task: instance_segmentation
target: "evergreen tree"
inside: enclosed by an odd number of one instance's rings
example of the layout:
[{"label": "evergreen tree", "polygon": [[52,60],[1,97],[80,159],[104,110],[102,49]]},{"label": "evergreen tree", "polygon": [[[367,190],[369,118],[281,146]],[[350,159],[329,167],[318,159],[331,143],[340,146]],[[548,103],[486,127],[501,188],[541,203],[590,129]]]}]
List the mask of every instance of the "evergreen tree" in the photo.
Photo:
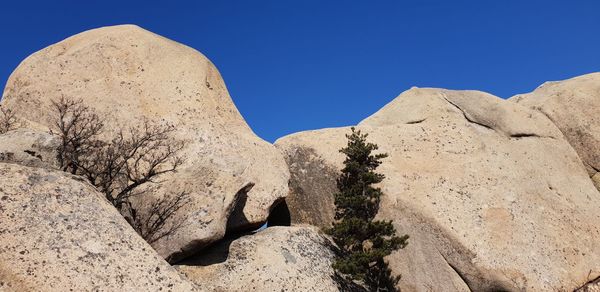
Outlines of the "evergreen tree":
[{"label": "evergreen tree", "polygon": [[335,194],[336,215],[333,227],[327,231],[333,238],[340,250],[340,255],[334,263],[333,268],[348,280],[361,282],[371,291],[397,291],[395,286],[401,277],[393,277],[387,264],[383,258],[395,250],[403,248],[407,245],[408,235],[398,237],[391,221],[375,221],[374,218],[378,211],[382,193],[381,189],[371,186],[380,182],[384,179],[384,175],[374,172],[381,163],[381,159],[385,158],[388,154],[371,154],[379,148],[376,144],[368,143],[366,139],[368,135],[352,128],[351,134],[347,134],[348,142],[347,146],[339,151],[346,155],[343,168],[337,182],[339,192]]}]

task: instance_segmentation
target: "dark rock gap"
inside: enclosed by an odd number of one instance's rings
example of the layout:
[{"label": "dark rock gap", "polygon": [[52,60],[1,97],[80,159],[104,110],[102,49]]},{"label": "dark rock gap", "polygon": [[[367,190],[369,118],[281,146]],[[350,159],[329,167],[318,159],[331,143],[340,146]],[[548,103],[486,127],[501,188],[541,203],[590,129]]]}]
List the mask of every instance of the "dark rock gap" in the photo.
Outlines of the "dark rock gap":
[{"label": "dark rock gap", "polygon": [[525,138],[529,137],[540,138],[544,138],[555,139],[555,137],[551,136],[541,136],[537,134],[531,133],[517,133],[513,134],[510,134],[509,137],[512,138]]},{"label": "dark rock gap", "polygon": [[279,203],[277,203],[270,213],[267,220],[266,227],[279,226],[291,226],[291,216],[290,211],[286,202],[283,198]]},{"label": "dark rock gap", "polygon": [[241,237],[253,234],[254,232],[250,231],[248,232],[240,232],[236,233],[226,234],[225,237],[209,245],[198,253],[179,262],[175,263],[176,265],[197,266],[207,266],[226,262],[229,257],[229,250],[232,242]]},{"label": "dark rock gap", "polygon": [[541,137],[535,134],[529,133],[518,133],[516,134],[511,134],[510,136],[511,138],[515,138],[532,137]]},{"label": "dark rock gap", "polygon": [[[207,266],[226,262],[229,256],[229,249],[232,242],[242,237],[254,234],[263,230],[267,227],[276,226],[291,226],[291,216],[285,199],[282,198],[273,204],[268,217],[267,222],[260,223],[256,225],[249,225],[242,230],[231,228],[231,220],[239,220],[241,217],[234,217],[234,212],[232,212],[228,220],[226,233],[223,238],[207,245],[197,252],[190,256],[176,261],[170,261],[171,264],[193,266]],[[247,201],[247,194],[254,184],[250,184],[239,190],[236,196],[236,201],[233,208],[241,213]]]}]

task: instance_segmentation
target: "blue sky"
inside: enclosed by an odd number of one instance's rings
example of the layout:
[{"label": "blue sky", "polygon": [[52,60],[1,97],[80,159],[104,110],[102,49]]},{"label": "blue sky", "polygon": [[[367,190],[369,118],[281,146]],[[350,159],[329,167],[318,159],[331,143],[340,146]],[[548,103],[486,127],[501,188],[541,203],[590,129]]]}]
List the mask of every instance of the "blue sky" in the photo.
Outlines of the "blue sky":
[{"label": "blue sky", "polygon": [[563,79],[600,70],[600,1],[511,1],[430,1],[424,0],[402,1],[284,1],[119,1],[96,1],[4,1],[0,21],[0,81],[2,85],[19,62],[33,52],[81,31],[107,25],[133,23],[197,49],[210,58],[223,75],[234,101],[246,120],[258,135],[269,141],[297,131],[355,124],[380,108],[410,86],[482,90],[503,97],[530,91],[545,81]]}]

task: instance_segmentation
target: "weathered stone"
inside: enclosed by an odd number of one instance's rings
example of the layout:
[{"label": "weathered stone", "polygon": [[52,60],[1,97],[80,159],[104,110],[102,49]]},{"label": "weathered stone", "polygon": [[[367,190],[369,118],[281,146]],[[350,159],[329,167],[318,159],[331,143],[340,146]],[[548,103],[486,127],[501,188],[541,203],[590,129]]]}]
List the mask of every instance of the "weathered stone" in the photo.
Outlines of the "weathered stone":
[{"label": "weathered stone", "polygon": [[[333,194],[337,191],[336,180],[338,173],[337,169],[332,168],[318,157],[311,148],[295,147],[293,147],[281,149],[289,166],[291,175],[289,184],[291,196],[286,197],[286,202],[290,214],[291,224],[308,224],[321,227],[325,229],[331,226],[335,213],[332,207],[334,203],[334,198]],[[307,169],[319,169],[319,171],[302,171]],[[289,206],[295,206],[290,209]]]},{"label": "weathered stone", "polygon": [[272,227],[252,235],[245,236],[235,240],[222,242],[216,246],[205,251],[195,259],[187,261],[176,267],[193,281],[211,291],[338,291],[331,266],[334,255],[328,247],[328,240],[313,227]]},{"label": "weathered stone", "polygon": [[[380,146],[380,150],[389,154],[379,169],[387,177],[380,185],[384,192],[379,217],[393,220],[399,233],[411,235],[408,247],[391,255],[389,261],[394,272],[404,275],[399,285],[403,291],[474,291],[504,290],[511,291],[572,291],[600,274],[600,230],[597,223],[600,219],[600,195],[590,181],[576,153],[556,127],[542,114],[482,92],[412,88],[358,125],[358,129],[370,134],[369,139]],[[291,168],[293,172],[303,172],[305,177],[333,177],[329,169],[341,169],[343,156],[338,150],[344,146],[349,127],[297,133],[278,140],[275,145],[286,153],[302,152],[311,154],[307,161],[287,161],[307,168]],[[289,209],[313,210],[309,207],[290,203],[317,200],[323,205],[330,204],[331,197],[306,183],[288,196]],[[292,198],[309,194],[310,200]],[[324,166],[317,166],[310,161],[323,161]]]},{"label": "weathered stone", "polygon": [[60,144],[60,138],[47,132],[28,129],[17,129],[0,135],[0,162],[7,163],[12,163],[27,166],[55,169],[59,167],[57,160],[57,150]]},{"label": "weathered stone", "polygon": [[579,155],[595,185],[600,191],[600,73],[593,73],[562,81],[545,83],[533,92],[514,96],[510,100],[539,111],[553,121]]},{"label": "weathered stone", "polygon": [[0,291],[170,291],[197,291],[197,287],[170,266],[141,238],[135,232],[113,207],[90,185],[73,176],[57,171],[0,163]]},{"label": "weathered stone", "polygon": [[230,98],[220,74],[210,61],[197,51],[132,25],[123,25],[86,31],[50,46],[30,56],[20,64],[10,77],[4,92],[2,104],[29,123],[51,126],[53,117],[51,102],[61,97],[80,98],[102,116],[107,129],[114,130],[127,126],[139,124],[145,119],[169,123],[177,127],[174,139],[189,141],[188,146],[179,154],[187,160],[177,173],[160,178],[162,182],[156,196],[169,192],[187,190],[192,194],[192,200],[174,220],[187,219],[185,226],[172,236],[166,237],[152,245],[160,254],[173,261],[223,237],[228,226],[232,230],[243,230],[257,227],[266,221],[270,208],[287,194],[288,171],[284,160],[274,147],[256,136],[243,119]]}]

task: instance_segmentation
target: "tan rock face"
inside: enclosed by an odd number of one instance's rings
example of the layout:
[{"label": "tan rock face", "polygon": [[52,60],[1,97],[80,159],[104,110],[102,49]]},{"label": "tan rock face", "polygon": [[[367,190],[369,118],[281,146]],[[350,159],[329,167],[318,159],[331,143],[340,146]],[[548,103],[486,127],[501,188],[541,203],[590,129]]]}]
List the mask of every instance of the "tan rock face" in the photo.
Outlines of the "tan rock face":
[{"label": "tan rock face", "polygon": [[[370,134],[369,139],[379,145],[381,151],[390,154],[378,170],[387,176],[381,186],[386,195],[383,199],[379,217],[393,220],[399,233],[411,235],[408,247],[391,255],[389,261],[394,271],[403,275],[400,285],[403,291],[483,291],[495,289],[513,291],[571,291],[600,274],[600,235],[599,222],[600,195],[591,182],[576,153],[553,124],[542,114],[482,92],[414,88],[404,93],[376,113],[359,124],[358,129]],[[288,155],[300,151],[313,153],[309,161],[323,161],[324,166],[315,167],[305,161],[290,162],[311,167],[291,170],[312,177],[332,177],[327,169],[341,169],[343,156],[337,151],[344,146],[349,127],[297,133],[278,140],[275,145]],[[290,204],[306,194],[324,205],[331,203],[331,193],[323,193],[306,185],[293,191],[287,200],[290,209],[313,210],[309,207]]]},{"label": "tan rock face", "polygon": [[54,169],[58,168],[57,155],[57,149],[60,144],[60,138],[47,132],[28,129],[17,129],[0,135],[0,162],[17,164],[27,166]]},{"label": "tan rock face", "polygon": [[83,99],[85,103],[101,114],[109,130],[139,123],[144,119],[170,123],[178,127],[174,138],[190,142],[181,155],[187,161],[176,174],[164,178],[162,190],[171,191],[185,189],[191,192],[193,200],[183,212],[189,215],[185,227],[173,236],[158,241],[154,246],[161,255],[174,260],[224,236],[228,222],[232,230],[253,228],[265,221],[274,202],[286,196],[289,173],[282,157],[274,147],[256,136],[247,125],[231,100],[220,74],[207,58],[196,51],[135,26],[127,25],[96,29],[81,33],[37,52],[23,61],[11,76],[4,91],[3,105],[17,113],[19,117],[30,122],[48,126],[52,124],[51,101],[63,96]]},{"label": "tan rock face", "polygon": [[175,267],[187,275],[189,279],[211,291],[338,291],[336,284],[332,277],[334,272],[331,267],[333,254],[327,245],[327,240],[313,227],[272,227],[253,235],[245,236],[233,241],[222,242],[196,258]]},{"label": "tan rock face", "polygon": [[[291,175],[289,184],[291,196],[286,198],[292,224],[308,224],[320,227],[324,229],[331,227],[331,223],[334,219],[335,211],[332,207],[334,203],[333,193],[337,192],[336,179],[338,175],[337,169],[329,166],[328,162],[321,160],[312,148],[292,147],[288,148],[282,147],[281,149],[289,166]],[[313,170],[318,169],[318,171],[304,171],[307,170]],[[322,194],[331,194],[329,197]]]},{"label": "tan rock face", "polygon": [[541,112],[554,122],[577,152],[598,189],[600,189],[600,73],[593,73],[562,81],[554,82],[547,82],[531,93],[513,96],[510,100]]},{"label": "tan rock face", "polygon": [[114,208],[90,185],[64,173],[40,168],[32,168],[0,162],[0,291],[91,291],[99,289],[110,291],[197,291],[197,287],[171,267],[142,239],[133,230]]}]

